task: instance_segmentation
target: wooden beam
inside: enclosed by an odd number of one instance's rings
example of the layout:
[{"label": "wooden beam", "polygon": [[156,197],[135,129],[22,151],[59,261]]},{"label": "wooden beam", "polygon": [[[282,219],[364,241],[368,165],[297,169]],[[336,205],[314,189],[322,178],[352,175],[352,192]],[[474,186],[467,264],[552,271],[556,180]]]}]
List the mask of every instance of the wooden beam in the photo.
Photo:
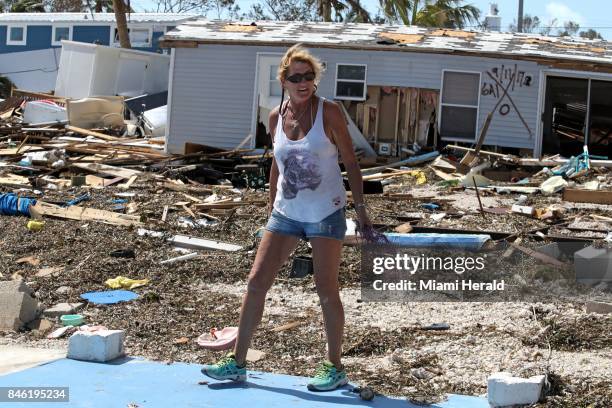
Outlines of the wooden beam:
[{"label": "wooden beam", "polygon": [[192,237],[180,235],[176,235],[169,240],[173,245],[180,247],[192,249],[210,249],[227,251],[232,252],[238,251],[242,249],[242,246],[201,238]]},{"label": "wooden beam", "polygon": [[95,137],[106,141],[118,141],[122,139],[117,137],[107,135],[102,133],[89,130],[69,125],[67,125],[66,128],[67,130],[84,135],[89,136]]},{"label": "wooden beam", "polygon": [[129,179],[134,176],[140,175],[142,173],[140,171],[95,163],[73,163],[72,166],[78,168],[96,173],[113,176],[114,177],[120,177],[125,179]]},{"label": "wooden beam", "polygon": [[605,204],[612,205],[612,191],[602,190],[586,190],[566,188],[563,193],[563,200],[571,202],[593,203],[598,204]]},{"label": "wooden beam", "polygon": [[84,221],[92,221],[121,226],[141,226],[140,217],[137,216],[121,214],[108,211],[89,208],[85,208],[77,206],[64,207],[60,207],[40,201],[38,201],[36,205],[32,206],[30,210],[32,214],[35,218],[40,218],[44,216],[55,218]]}]

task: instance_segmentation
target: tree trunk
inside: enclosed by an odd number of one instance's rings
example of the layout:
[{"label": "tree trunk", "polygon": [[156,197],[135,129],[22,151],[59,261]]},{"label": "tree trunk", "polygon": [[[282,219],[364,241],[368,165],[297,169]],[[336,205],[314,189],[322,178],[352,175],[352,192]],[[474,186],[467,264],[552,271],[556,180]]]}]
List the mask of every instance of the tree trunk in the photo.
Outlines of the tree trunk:
[{"label": "tree trunk", "polygon": [[123,4],[123,0],[113,0],[113,6],[116,19],[116,24],[120,45],[123,48],[131,48],[128,29],[124,3]]},{"label": "tree trunk", "polygon": [[420,0],[414,0],[412,1],[413,5],[412,14],[412,18],[410,22],[410,25],[415,25],[416,23],[418,12]]}]

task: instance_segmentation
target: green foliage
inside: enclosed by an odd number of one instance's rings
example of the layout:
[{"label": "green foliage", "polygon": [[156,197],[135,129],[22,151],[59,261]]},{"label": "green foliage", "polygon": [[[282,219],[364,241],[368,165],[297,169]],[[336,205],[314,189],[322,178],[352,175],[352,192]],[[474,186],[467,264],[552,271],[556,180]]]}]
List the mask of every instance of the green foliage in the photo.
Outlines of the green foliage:
[{"label": "green foliage", "polygon": [[480,10],[476,7],[470,4],[464,4],[465,0],[437,0],[429,2],[422,0],[380,0],[380,5],[388,21],[402,23],[408,25],[415,25],[429,27],[463,28],[470,23],[476,24],[480,16]]}]

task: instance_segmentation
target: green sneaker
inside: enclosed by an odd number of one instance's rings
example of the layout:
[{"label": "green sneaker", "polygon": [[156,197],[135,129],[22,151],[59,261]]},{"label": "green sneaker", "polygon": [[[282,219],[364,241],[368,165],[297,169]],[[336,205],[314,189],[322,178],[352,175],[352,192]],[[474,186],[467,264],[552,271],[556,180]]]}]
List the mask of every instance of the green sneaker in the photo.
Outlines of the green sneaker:
[{"label": "green sneaker", "polygon": [[200,370],[203,374],[218,380],[226,380],[230,379],[236,381],[246,381],[246,367],[238,367],[234,353],[229,353],[217,363],[212,365],[206,365]]},{"label": "green sneaker", "polygon": [[314,378],[308,383],[307,388],[311,391],[328,391],[333,390],[348,383],[348,378],[344,369],[339,371],[336,368],[330,361],[324,361],[319,368],[318,368]]}]

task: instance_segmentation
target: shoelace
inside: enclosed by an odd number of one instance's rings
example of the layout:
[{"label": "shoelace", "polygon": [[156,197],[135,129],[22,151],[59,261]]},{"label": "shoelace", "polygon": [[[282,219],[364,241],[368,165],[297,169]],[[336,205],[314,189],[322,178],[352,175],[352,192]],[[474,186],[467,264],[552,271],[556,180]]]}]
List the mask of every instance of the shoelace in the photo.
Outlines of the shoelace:
[{"label": "shoelace", "polygon": [[329,373],[332,371],[332,367],[326,366],[328,365],[322,364],[317,370],[314,377],[324,379],[328,377]]},{"label": "shoelace", "polygon": [[227,367],[235,358],[232,356],[225,356],[225,357],[221,359],[217,365],[220,367]]}]

